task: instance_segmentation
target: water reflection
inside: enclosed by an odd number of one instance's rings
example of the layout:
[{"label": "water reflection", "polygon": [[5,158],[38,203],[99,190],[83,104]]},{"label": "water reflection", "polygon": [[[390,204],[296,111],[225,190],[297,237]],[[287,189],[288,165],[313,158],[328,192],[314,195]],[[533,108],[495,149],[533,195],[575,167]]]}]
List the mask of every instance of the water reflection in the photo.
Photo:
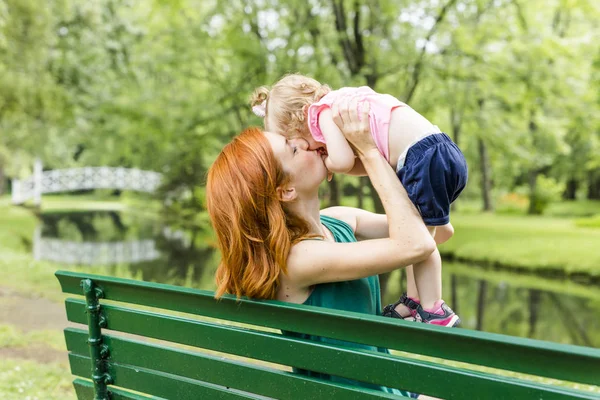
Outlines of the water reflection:
[{"label": "water reflection", "polygon": [[[557,342],[595,347],[600,347],[600,291],[598,287],[581,285],[573,282],[564,282],[532,276],[486,270],[473,266],[451,263],[446,263],[444,267],[443,288],[445,299],[460,316],[463,328]],[[403,274],[398,271],[389,276],[387,288],[383,296],[384,303],[395,301],[401,293],[401,287],[405,286]]]},{"label": "water reflection", "polygon": [[[536,276],[486,270],[462,264],[444,263],[444,297],[462,319],[462,328],[479,330],[564,343],[600,347],[600,289],[596,286],[586,286],[569,281],[551,280]],[[214,272],[219,258],[211,244],[210,234],[201,229],[193,231],[169,227],[155,219],[143,218],[124,213],[103,211],[51,214],[42,214],[42,223],[39,228],[39,239],[48,241],[53,240],[78,244],[99,243],[116,245],[136,242],[153,243],[145,250],[140,250],[141,256],[138,260],[121,260],[120,265],[106,266],[105,274],[119,276],[135,276],[144,280],[192,286],[207,289],[214,289]],[[405,286],[405,278],[399,270],[382,279],[383,303],[387,304],[397,299]],[[82,254],[81,259],[94,257]]]},{"label": "water reflection", "polygon": [[198,240],[204,230],[186,231],[168,226],[156,219],[112,211],[84,211],[86,212],[46,213],[41,215],[41,224],[37,227],[33,242],[33,249],[35,258],[66,264],[106,266],[105,274],[110,275],[121,275],[125,266],[128,276],[137,276],[144,280],[180,284],[191,275],[197,278],[203,276],[205,271],[213,272],[215,268],[214,249]]}]

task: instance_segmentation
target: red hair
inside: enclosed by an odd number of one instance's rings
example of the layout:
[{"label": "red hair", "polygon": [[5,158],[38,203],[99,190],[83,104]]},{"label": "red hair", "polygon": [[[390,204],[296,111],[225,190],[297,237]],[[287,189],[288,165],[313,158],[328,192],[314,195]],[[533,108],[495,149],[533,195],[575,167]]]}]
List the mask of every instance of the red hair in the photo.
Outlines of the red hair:
[{"label": "red hair", "polygon": [[287,210],[279,197],[277,189],[287,184],[289,179],[274,154],[267,138],[259,128],[248,128],[224,147],[209,170],[206,191],[208,212],[215,232],[222,258],[216,273],[217,290],[214,297],[219,298],[225,293],[259,299],[272,299],[276,297],[280,281],[280,274],[286,272],[287,258],[292,245],[304,239],[317,236],[311,234],[308,223]]}]

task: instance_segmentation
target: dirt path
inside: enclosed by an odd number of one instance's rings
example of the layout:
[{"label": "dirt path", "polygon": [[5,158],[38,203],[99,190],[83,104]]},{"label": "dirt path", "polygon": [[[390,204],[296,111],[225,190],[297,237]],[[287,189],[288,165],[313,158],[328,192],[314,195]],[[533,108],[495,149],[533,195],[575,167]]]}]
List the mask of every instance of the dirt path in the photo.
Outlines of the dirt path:
[{"label": "dirt path", "polygon": [[29,347],[8,347],[0,348],[0,359],[20,359],[29,360],[44,364],[55,363],[68,364],[68,357],[67,352],[65,352],[42,346],[31,346]]},{"label": "dirt path", "polygon": [[13,290],[9,288],[0,286],[0,323],[5,323],[14,325],[24,331],[51,329],[63,330],[68,324],[65,311],[63,304],[50,301],[45,298],[27,295]]},{"label": "dirt path", "polygon": [[[61,331],[66,327],[71,325],[67,320],[63,304],[50,301],[46,299],[17,292],[7,287],[0,286],[0,324],[12,325],[21,331],[28,332],[36,330],[52,330]],[[42,363],[67,362],[67,351],[61,351],[45,346],[37,344],[25,347],[0,347],[0,358],[15,358],[31,360]]]}]

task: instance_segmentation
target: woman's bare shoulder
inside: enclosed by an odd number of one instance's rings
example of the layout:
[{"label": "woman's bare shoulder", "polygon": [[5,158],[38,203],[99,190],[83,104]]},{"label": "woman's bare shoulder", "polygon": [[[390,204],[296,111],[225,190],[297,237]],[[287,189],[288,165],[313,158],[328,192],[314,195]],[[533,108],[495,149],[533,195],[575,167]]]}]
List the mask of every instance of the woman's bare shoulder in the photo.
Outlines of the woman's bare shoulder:
[{"label": "woman's bare shoulder", "polygon": [[357,216],[363,211],[357,208],[340,206],[338,206],[322,209],[319,214],[340,220],[348,224],[352,229],[355,233],[357,222]]}]

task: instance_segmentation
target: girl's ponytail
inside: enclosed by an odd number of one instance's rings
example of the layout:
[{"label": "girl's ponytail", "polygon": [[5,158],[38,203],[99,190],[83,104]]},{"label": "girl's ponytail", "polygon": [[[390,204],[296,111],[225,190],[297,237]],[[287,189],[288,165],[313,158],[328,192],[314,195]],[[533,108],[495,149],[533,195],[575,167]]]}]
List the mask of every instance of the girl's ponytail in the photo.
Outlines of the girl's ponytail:
[{"label": "girl's ponytail", "polygon": [[251,96],[250,103],[254,114],[262,118],[266,118],[266,111],[267,101],[269,93],[269,89],[265,86],[260,86],[262,87],[256,88]]}]

